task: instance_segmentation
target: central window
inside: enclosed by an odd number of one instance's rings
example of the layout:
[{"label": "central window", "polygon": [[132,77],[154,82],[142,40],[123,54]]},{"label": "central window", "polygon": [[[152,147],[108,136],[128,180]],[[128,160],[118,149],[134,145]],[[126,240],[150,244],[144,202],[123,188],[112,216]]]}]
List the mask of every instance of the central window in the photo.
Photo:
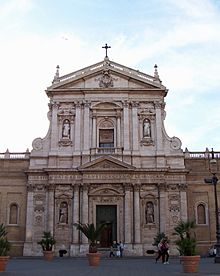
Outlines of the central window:
[{"label": "central window", "polygon": [[99,147],[102,148],[114,148],[114,129],[99,129]]}]

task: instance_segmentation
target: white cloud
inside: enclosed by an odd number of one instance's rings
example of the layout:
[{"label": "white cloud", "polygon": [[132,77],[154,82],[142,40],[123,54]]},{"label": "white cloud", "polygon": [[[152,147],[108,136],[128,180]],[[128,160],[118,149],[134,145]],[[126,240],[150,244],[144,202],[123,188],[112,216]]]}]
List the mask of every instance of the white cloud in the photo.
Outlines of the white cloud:
[{"label": "white cloud", "polygon": [[20,12],[25,13],[23,12],[28,12],[33,6],[33,0],[6,0],[6,1],[0,4],[0,16],[1,20],[2,20],[15,15]]}]

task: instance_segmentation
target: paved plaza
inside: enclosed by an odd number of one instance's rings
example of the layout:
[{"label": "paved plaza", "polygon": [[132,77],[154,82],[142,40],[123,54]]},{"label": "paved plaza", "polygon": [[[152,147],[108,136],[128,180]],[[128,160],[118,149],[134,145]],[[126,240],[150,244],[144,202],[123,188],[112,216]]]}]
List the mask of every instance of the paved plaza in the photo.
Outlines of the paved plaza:
[{"label": "paved plaza", "polygon": [[[6,272],[0,273],[1,276],[5,275],[10,276],[57,276],[88,276],[86,275],[95,276],[141,276],[161,276],[184,275],[190,275],[182,272],[182,267],[178,258],[170,258],[170,264],[166,265],[159,262],[156,265],[153,258],[146,257],[134,258],[129,258],[127,257],[120,259],[101,258],[100,266],[96,267],[89,266],[86,258],[56,258],[51,262],[44,261],[42,258],[28,258],[22,257],[20,258],[11,258],[7,266]],[[215,264],[213,258],[202,258],[200,262],[199,272],[190,274],[191,275],[220,276],[220,264]]]}]

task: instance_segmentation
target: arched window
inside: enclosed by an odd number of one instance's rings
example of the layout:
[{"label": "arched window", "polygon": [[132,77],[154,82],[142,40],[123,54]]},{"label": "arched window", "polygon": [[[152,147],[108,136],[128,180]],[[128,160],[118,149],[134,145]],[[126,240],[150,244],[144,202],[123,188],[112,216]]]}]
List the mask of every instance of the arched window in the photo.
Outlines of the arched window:
[{"label": "arched window", "polygon": [[18,205],[16,203],[12,203],[10,206],[9,215],[9,224],[18,224]]},{"label": "arched window", "polygon": [[207,224],[206,211],[206,209],[205,204],[201,203],[197,205],[197,224]]}]

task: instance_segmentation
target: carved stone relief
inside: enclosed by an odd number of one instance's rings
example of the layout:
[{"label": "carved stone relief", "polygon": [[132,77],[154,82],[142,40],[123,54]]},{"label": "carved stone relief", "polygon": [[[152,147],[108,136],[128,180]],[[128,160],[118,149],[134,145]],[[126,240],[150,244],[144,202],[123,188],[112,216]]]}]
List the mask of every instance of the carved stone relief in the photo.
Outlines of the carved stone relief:
[{"label": "carved stone relief", "polygon": [[[110,73],[110,70],[106,69],[105,68],[102,72],[102,76],[100,78],[94,79],[99,81],[99,87],[104,88],[112,87],[114,86],[113,79],[113,78]],[[116,80],[115,78],[114,80]]]},{"label": "carved stone relief", "polygon": [[180,195],[178,194],[169,194],[168,199],[169,209],[171,216],[172,222],[175,223],[179,220],[180,216]]}]

